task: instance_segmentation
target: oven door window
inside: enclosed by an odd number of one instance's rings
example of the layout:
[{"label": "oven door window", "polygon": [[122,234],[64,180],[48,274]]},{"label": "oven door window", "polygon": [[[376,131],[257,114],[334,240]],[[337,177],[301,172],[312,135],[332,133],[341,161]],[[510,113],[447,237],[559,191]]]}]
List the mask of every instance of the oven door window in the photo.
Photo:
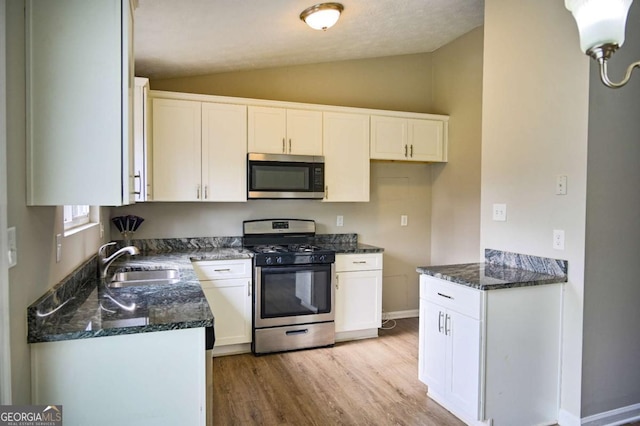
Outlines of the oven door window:
[{"label": "oven door window", "polygon": [[250,189],[253,191],[310,191],[311,185],[310,166],[303,163],[300,165],[277,165],[277,163],[263,163],[259,164],[251,163],[251,176]]},{"label": "oven door window", "polygon": [[331,312],[331,265],[306,265],[302,267],[263,267],[261,274],[261,318],[275,318],[292,316],[313,315]]}]

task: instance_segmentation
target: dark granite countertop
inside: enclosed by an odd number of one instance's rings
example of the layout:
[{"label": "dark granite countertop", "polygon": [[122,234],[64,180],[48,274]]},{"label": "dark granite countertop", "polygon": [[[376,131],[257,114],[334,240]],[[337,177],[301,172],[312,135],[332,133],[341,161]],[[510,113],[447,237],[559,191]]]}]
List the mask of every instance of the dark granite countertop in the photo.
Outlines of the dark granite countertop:
[{"label": "dark granite countertop", "polygon": [[[141,249],[141,255],[121,257],[109,267],[109,275],[119,271],[157,269],[178,269],[179,283],[151,285],[108,289],[97,277],[97,264],[95,255],[27,308],[29,343],[57,341],[200,327],[211,327],[214,323],[214,318],[192,266],[191,261],[249,259],[254,256],[250,251],[243,249],[241,237],[206,237],[198,238],[135,240],[134,244]],[[370,253],[383,252],[382,248],[358,243],[356,234],[317,235],[317,244],[340,253]]]}]

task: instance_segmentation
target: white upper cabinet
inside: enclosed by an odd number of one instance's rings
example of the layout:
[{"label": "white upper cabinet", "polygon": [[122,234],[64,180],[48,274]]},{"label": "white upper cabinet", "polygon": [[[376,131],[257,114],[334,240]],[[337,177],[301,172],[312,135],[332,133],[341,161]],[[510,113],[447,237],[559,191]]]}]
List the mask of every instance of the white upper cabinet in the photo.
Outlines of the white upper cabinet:
[{"label": "white upper cabinet", "polygon": [[134,200],[133,140],[133,10],[129,0],[84,1],[80,0],[28,0],[26,5],[27,97],[27,201],[29,205],[126,205]]},{"label": "white upper cabinet", "polygon": [[443,120],[419,119],[371,115],[371,140],[370,159],[395,160],[429,162],[442,162],[447,161],[447,122]]},{"label": "white upper cabinet", "polygon": [[325,201],[338,202],[369,202],[370,186],[369,133],[369,115],[359,114],[324,112],[323,117],[323,150],[325,158]]},{"label": "white upper cabinet", "polygon": [[153,98],[152,150],[153,164],[152,197],[153,201],[246,201],[246,107],[242,105],[222,104],[185,100]]},{"label": "white upper cabinet", "polygon": [[318,111],[289,109],[257,106],[248,106],[248,151],[258,153],[313,155],[322,155],[322,112]]},{"label": "white upper cabinet", "polygon": [[208,103],[202,103],[202,183],[205,191],[203,201],[210,201],[243,202],[247,200],[246,168],[247,148],[247,110],[245,105],[239,105]]}]

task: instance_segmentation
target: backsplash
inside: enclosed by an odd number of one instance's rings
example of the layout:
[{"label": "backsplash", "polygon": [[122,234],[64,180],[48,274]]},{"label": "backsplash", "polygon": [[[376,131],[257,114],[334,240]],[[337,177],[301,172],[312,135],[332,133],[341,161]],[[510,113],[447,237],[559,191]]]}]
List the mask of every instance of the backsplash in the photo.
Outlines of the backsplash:
[{"label": "backsplash", "polygon": [[546,258],[516,253],[508,252],[492,249],[485,249],[485,262],[491,264],[499,265],[552,275],[567,275],[568,271],[568,262],[565,260]]}]

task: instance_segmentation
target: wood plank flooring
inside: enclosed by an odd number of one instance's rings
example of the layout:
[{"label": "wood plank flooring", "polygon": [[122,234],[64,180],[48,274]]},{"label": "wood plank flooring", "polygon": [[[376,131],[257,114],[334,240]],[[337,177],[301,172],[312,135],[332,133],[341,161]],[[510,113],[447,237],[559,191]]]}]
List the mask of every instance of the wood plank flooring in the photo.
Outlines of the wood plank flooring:
[{"label": "wood plank flooring", "polygon": [[380,330],[380,338],[340,343],[334,347],[267,355],[259,357],[247,354],[215,358],[213,364],[213,425],[416,425],[451,426],[464,424],[443,408],[426,396],[426,386],[417,379],[418,351],[418,318],[397,320],[397,326],[391,330]]}]

